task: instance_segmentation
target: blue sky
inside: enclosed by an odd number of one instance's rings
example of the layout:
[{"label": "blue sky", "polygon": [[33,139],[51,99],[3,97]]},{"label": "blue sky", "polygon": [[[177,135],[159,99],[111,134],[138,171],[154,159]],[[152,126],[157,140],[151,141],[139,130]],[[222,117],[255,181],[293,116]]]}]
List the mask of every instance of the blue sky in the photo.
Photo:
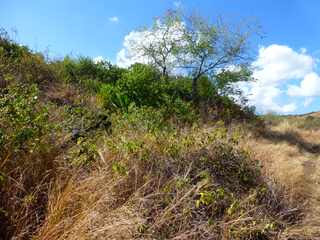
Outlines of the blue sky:
[{"label": "blue sky", "polygon": [[[93,0],[57,0],[53,1],[45,0],[0,0],[0,26],[10,30],[17,30],[16,40],[31,47],[32,49],[40,51],[49,50],[50,56],[61,57],[67,54],[82,55],[93,57],[102,56],[116,63],[118,52],[123,48],[124,38],[131,32],[142,26],[150,25],[154,17],[162,15],[168,8],[174,8],[178,5],[187,12],[195,11],[208,18],[213,18],[220,15],[229,21],[235,23],[244,19],[257,22],[261,25],[265,36],[263,39],[257,38],[253,39],[251,45],[255,59],[255,64],[261,69],[254,74],[261,79],[255,85],[243,86],[251,96],[252,103],[256,105],[261,112],[273,111],[281,113],[301,113],[320,110],[320,80],[317,60],[320,56],[320,1],[316,0],[213,0],[183,0],[179,1],[167,0],[121,0],[113,1]],[[295,72],[291,75],[288,71]]]}]

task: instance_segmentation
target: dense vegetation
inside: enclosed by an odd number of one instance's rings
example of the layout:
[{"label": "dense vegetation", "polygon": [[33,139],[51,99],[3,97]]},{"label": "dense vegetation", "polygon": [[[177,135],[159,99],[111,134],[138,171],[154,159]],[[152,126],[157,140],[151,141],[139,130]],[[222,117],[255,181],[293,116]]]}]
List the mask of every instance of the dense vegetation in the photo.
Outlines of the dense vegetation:
[{"label": "dense vegetation", "polygon": [[[16,43],[2,30],[0,37],[0,233],[1,239],[134,239],[271,239],[288,236],[287,227],[296,224],[301,216],[295,211],[291,211],[292,204],[284,199],[281,191],[264,176],[258,161],[241,145],[243,129],[232,125],[240,122],[252,125],[260,121],[254,114],[252,108],[235,102],[233,96],[242,94],[233,86],[234,82],[250,78],[250,71],[243,68],[238,72],[227,70],[218,71],[214,76],[205,73],[210,70],[195,68],[202,73],[195,76],[193,72],[179,76],[167,73],[156,65],[135,64],[127,69],[102,61],[95,64],[90,58],[82,57],[77,58],[67,57],[61,60],[51,60]],[[207,56],[213,57],[214,50],[204,41],[191,50],[194,55],[209,51]],[[189,29],[189,47],[197,29]],[[205,39],[214,35],[213,29],[201,25],[209,34]],[[313,119],[309,119],[311,125],[318,124]],[[206,64],[214,64],[211,57]]]}]

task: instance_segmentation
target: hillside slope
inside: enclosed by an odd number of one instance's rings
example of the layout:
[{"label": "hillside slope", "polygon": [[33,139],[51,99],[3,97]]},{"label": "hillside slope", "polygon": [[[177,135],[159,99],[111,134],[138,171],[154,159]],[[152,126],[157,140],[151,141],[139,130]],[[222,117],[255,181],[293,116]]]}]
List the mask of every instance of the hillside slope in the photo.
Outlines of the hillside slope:
[{"label": "hillside slope", "polygon": [[199,103],[190,100],[192,82],[190,78],[180,77],[163,78],[157,69],[150,65],[136,64],[125,70],[106,62],[95,63],[89,58],[74,59],[67,57],[61,60],[49,61],[40,53],[35,53],[0,34],[0,239],[37,239],[41,240],[84,239],[229,239],[243,240],[280,239],[319,239],[319,124],[320,120],[316,115],[293,117],[266,116],[262,119],[254,115],[250,107],[237,105],[231,98],[219,95],[209,78],[203,78],[199,83]]},{"label": "hillside slope", "polygon": [[[115,131],[109,147],[101,147],[100,152],[99,168],[79,183],[71,181],[58,200],[52,206],[49,218],[40,231],[37,239],[198,239],[318,239],[320,235],[319,161],[318,140],[320,129],[314,125],[309,126],[307,117],[300,117],[264,119],[266,127],[252,127],[251,123],[247,125],[237,124],[225,128],[221,122],[209,123],[191,128],[185,127],[176,132],[166,133],[159,139],[155,139],[155,135],[145,132],[143,125],[136,126],[136,121],[142,121],[134,112],[135,120],[120,119],[126,123]],[[69,212],[70,216],[62,215],[57,219],[51,220],[62,209]],[[138,163],[145,158],[146,154],[153,160],[142,165]],[[258,165],[262,165],[262,173],[258,173]],[[114,149],[113,144],[122,146]],[[144,112],[144,120],[149,119]],[[221,146],[230,146],[233,150],[226,148]]]},{"label": "hillside slope", "polygon": [[264,166],[263,168],[267,176],[269,176],[286,187],[289,201],[294,202],[303,209],[303,217],[300,225],[290,228],[290,232],[297,236],[303,233],[311,233],[320,238],[320,142],[320,112],[314,112],[312,113],[295,116],[265,116],[266,128],[258,137],[253,135],[247,138],[247,143],[256,158],[260,160]]}]

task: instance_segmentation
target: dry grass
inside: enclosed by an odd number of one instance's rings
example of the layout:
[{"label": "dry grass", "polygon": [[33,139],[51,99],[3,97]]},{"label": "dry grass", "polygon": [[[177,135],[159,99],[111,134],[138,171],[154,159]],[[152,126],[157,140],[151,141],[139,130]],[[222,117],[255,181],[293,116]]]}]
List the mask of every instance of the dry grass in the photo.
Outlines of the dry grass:
[{"label": "dry grass", "polygon": [[285,236],[295,239],[316,239],[320,238],[320,190],[319,186],[320,182],[320,152],[318,147],[320,143],[319,139],[320,135],[320,129],[309,129],[304,127],[305,120],[307,116],[299,117],[294,117],[284,118],[274,124],[271,123],[265,130],[268,134],[263,134],[258,137],[252,136],[248,138],[247,143],[250,147],[255,158],[259,159],[263,165],[264,170],[266,175],[273,179],[285,187],[286,191],[286,198],[290,203],[302,209],[304,216],[299,224],[288,228],[285,232]]},{"label": "dry grass", "polygon": [[[305,118],[296,118],[282,119],[263,128],[258,136],[254,131],[249,134],[241,134],[242,126],[226,129],[221,122],[211,125],[195,124],[191,126],[174,121],[162,121],[162,115],[157,110],[135,109],[133,113],[112,115],[112,132],[104,132],[104,136],[97,138],[97,155],[94,163],[83,166],[70,166],[67,158],[68,150],[79,145],[74,143],[63,147],[65,142],[70,142],[70,132],[64,129],[54,135],[55,144],[53,149],[45,155],[36,157],[37,161],[32,161],[32,155],[26,156],[15,170],[17,174],[10,184],[13,189],[6,191],[17,198],[19,209],[12,209],[12,220],[15,224],[10,234],[17,239],[59,240],[66,239],[237,239],[316,239],[320,237],[320,200],[319,129],[301,127]],[[64,122],[64,105],[71,106],[81,104],[80,92],[71,86],[65,89],[61,85],[50,88],[45,96],[51,101],[58,101],[50,110],[50,122]],[[83,103],[89,108],[97,103],[98,99],[88,96]],[[20,192],[29,192],[18,199]],[[256,159],[262,166],[262,173],[259,168]],[[60,104],[64,98],[68,101]],[[28,190],[28,181],[32,183]]]},{"label": "dry grass", "polygon": [[[112,122],[112,133],[99,139],[98,158],[89,168],[68,168],[63,164],[64,156],[63,152],[53,161],[60,162],[60,168],[55,168],[56,180],[51,185],[47,199],[47,208],[44,221],[40,221],[37,230],[17,226],[20,230],[25,229],[25,234],[14,234],[18,240],[31,235],[37,240],[88,239],[247,239],[317,239],[320,235],[320,215],[319,202],[320,196],[319,153],[314,152],[319,131],[299,128],[299,123],[295,124],[285,121],[272,125],[263,130],[266,134],[258,136],[252,132],[243,139],[239,126],[227,130],[219,123],[215,125],[176,126],[171,124],[153,129],[148,128],[158,126],[153,114],[142,112],[141,116],[133,116],[114,115]],[[259,173],[255,160],[259,160],[263,173]],[[38,189],[44,193],[48,192],[48,183],[45,191]]]},{"label": "dry grass", "polygon": [[112,207],[114,199],[110,194],[113,187],[114,181],[110,179],[111,175],[108,171],[100,169],[93,172],[88,176],[82,179],[71,179],[62,191],[55,190],[51,194],[52,198],[49,203],[49,208],[48,217],[35,239],[129,239],[135,229],[136,224],[139,223],[139,218],[130,206]]},{"label": "dry grass", "polygon": [[[46,89],[41,91],[39,97],[39,101],[30,107],[26,102],[25,108],[29,107],[34,111],[43,107],[48,107],[49,116],[42,124],[35,125],[36,120],[43,116],[41,115],[36,119],[32,119],[30,126],[26,124],[22,127],[29,128],[41,129],[41,133],[18,147],[13,142],[14,136],[5,143],[4,148],[1,144],[0,165],[0,239],[30,239],[37,229],[42,223],[46,216],[48,200],[48,193],[57,177],[61,178],[69,174],[70,167],[66,159],[66,153],[69,148],[75,144],[70,141],[71,137],[70,130],[65,127],[71,118],[70,115],[63,106],[56,104],[45,105],[43,97],[48,96],[59,95],[61,99],[69,97],[77,104],[89,105],[90,96],[83,95],[80,103],[79,91],[74,87],[70,86],[66,89],[63,88],[64,84],[48,84]],[[0,130],[4,129],[8,130],[8,134],[16,132],[22,128],[19,124],[11,126],[3,120],[0,124]],[[30,99],[30,95],[21,96],[26,99]],[[0,112],[5,116],[5,112]]]},{"label": "dry grass", "polygon": [[[300,220],[300,211],[296,208],[294,194],[283,195],[284,191],[262,177],[255,167],[254,163],[241,146],[237,147],[238,135],[216,126],[210,127],[184,127],[170,131],[151,133],[141,122],[115,118],[116,123],[112,135],[107,137],[99,152],[99,159],[91,171],[74,173],[66,185],[51,191],[47,219],[34,239],[233,239],[290,239],[286,236],[303,236],[297,224]],[[268,154],[261,143],[255,157],[260,158],[266,163],[267,159],[263,159]],[[269,174],[277,174],[274,162],[270,162]],[[287,177],[278,175],[279,181]],[[284,199],[290,195],[293,199]],[[55,186],[63,185],[59,183]]]}]

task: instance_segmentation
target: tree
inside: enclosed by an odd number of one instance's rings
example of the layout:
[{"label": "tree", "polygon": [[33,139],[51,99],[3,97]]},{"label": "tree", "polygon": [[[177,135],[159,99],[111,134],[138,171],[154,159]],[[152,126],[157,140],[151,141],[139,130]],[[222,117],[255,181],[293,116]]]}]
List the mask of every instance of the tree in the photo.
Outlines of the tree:
[{"label": "tree", "polygon": [[[179,12],[173,11],[168,11],[163,18],[158,18],[152,27],[139,32],[135,32],[130,38],[126,45],[132,59],[138,59],[143,56],[144,63],[150,63],[157,67],[161,72],[163,77],[167,80],[169,72],[187,74],[192,80],[192,99],[196,104],[198,101],[198,82],[201,77],[206,76],[213,82],[221,80],[218,76],[225,68],[223,79],[229,83],[233,83],[239,81],[246,81],[251,79],[250,75],[243,74],[249,66],[247,52],[248,39],[251,34],[250,28],[244,32],[242,28],[233,30],[232,28],[220,20],[215,23],[209,22],[198,16],[193,15],[186,16]],[[229,87],[234,86],[226,83],[225,81],[224,85]],[[239,72],[239,74],[234,74],[231,72]]]},{"label": "tree", "polygon": [[141,63],[147,63],[153,65],[158,68],[161,72],[162,76],[167,79],[170,72],[178,65],[177,60],[177,56],[182,45],[183,37],[183,30],[184,26],[181,20],[179,15],[169,10],[163,18],[157,18],[154,23],[150,28],[146,28],[140,31],[134,32],[132,34],[130,40],[128,40],[127,49],[129,52],[129,57],[132,57],[132,59],[139,59]]},{"label": "tree", "polygon": [[[189,17],[184,17],[183,20],[185,24],[183,36],[183,40],[184,44],[181,52],[179,56],[180,66],[188,71],[192,79],[192,97],[194,102],[198,102],[198,93],[197,89],[199,80],[202,76],[206,75],[215,80],[224,79],[224,86],[229,82],[234,82],[239,81],[248,80],[251,78],[244,78],[245,76],[249,77],[249,75],[241,74],[232,74],[232,72],[237,72],[241,73],[245,72],[241,69],[246,69],[248,65],[247,46],[247,40],[250,35],[250,31],[243,32],[239,30],[233,31],[226,25],[219,21],[215,24],[204,20],[203,18],[196,16]],[[228,71],[223,70],[231,67],[235,68],[231,72],[230,68]],[[223,78],[218,76],[223,72]],[[235,78],[240,75],[242,77]]]}]

